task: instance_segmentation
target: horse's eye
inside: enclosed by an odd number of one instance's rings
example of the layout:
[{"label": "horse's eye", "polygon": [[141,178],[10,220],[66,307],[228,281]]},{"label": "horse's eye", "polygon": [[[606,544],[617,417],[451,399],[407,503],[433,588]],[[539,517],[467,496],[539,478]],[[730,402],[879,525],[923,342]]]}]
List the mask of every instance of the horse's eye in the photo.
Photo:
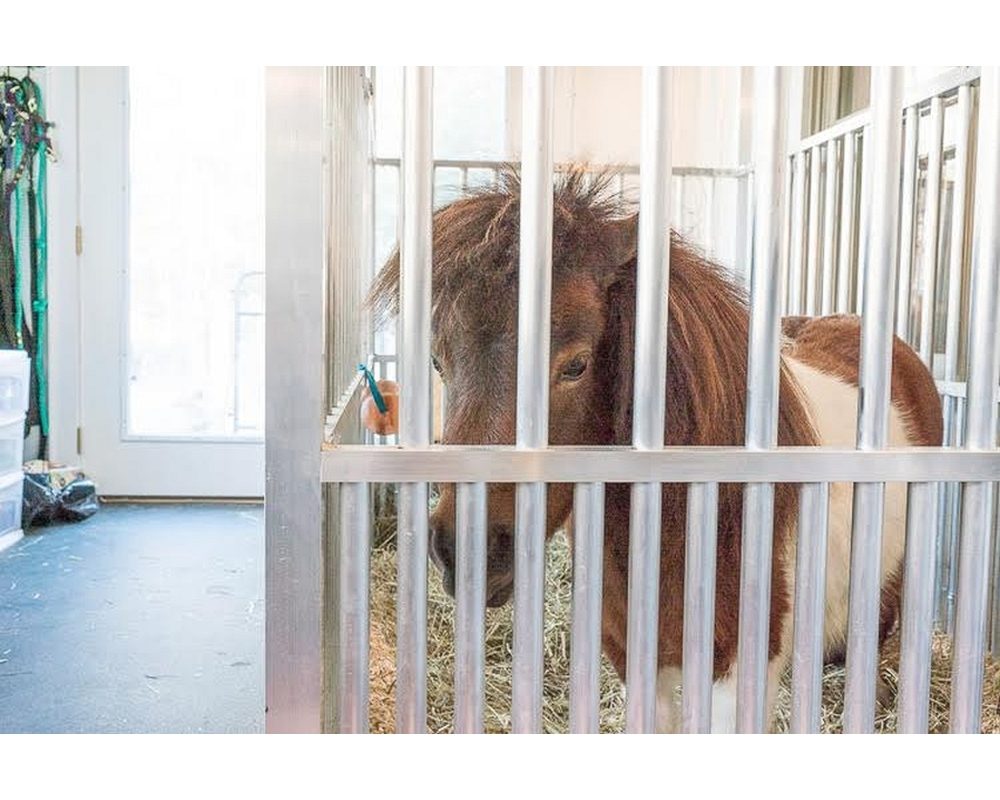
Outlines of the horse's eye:
[{"label": "horse's eye", "polygon": [[431,358],[432,365],[435,370],[439,375],[443,376],[443,371],[441,365],[439,361],[436,357],[432,355]]},{"label": "horse's eye", "polygon": [[586,371],[589,364],[588,356],[581,355],[576,357],[566,364],[563,368],[560,375],[560,380],[575,381],[580,379]]}]

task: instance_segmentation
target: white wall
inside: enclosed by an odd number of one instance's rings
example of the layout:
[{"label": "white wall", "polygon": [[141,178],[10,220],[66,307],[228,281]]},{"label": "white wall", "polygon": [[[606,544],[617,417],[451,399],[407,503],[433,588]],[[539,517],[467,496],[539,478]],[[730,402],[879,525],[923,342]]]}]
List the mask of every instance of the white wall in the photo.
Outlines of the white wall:
[{"label": "white wall", "polygon": [[[557,162],[584,161],[595,163],[639,163],[641,100],[641,67],[556,67],[555,158]],[[674,69],[673,130],[674,163],[683,166],[735,166],[741,163],[741,123],[747,131],[750,120],[740,121],[746,109],[741,100],[748,72],[736,67],[679,67]],[[510,92],[508,96],[508,133],[512,157],[519,157],[521,70],[513,69],[510,76]]]},{"label": "white wall", "polygon": [[77,145],[77,67],[49,67],[43,87],[47,116],[55,125],[51,131],[56,157],[48,166],[48,285],[49,301],[48,312],[49,334],[48,358],[50,431],[49,446],[50,460],[69,464],[78,463],[77,433],[80,417],[80,286],[79,261],[76,252],[76,228],[78,220]]}]

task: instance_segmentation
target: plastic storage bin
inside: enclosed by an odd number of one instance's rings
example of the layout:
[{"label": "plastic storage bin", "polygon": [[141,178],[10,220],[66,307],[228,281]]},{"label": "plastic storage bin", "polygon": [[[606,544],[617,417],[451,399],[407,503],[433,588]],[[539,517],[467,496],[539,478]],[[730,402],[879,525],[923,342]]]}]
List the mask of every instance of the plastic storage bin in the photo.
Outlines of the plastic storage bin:
[{"label": "plastic storage bin", "polygon": [[0,350],[0,415],[5,417],[12,414],[26,412],[28,405],[30,375],[29,370],[29,360],[25,351],[15,350]]},{"label": "plastic storage bin", "polygon": [[5,482],[9,473],[16,471],[19,476],[23,474],[24,422],[24,413],[19,413],[11,415],[0,415],[0,482]]},{"label": "plastic storage bin", "polygon": [[23,484],[23,473],[13,473],[0,478],[0,536],[21,529]]}]

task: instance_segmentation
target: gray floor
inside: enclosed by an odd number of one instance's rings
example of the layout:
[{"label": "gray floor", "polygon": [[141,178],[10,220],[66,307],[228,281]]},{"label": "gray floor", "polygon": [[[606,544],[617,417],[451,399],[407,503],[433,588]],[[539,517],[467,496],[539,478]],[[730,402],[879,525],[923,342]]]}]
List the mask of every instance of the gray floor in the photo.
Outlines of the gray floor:
[{"label": "gray floor", "polygon": [[261,505],[163,505],[106,505],[90,520],[41,529],[0,554],[0,732],[260,732],[263,728],[263,665],[264,605],[263,513]]}]

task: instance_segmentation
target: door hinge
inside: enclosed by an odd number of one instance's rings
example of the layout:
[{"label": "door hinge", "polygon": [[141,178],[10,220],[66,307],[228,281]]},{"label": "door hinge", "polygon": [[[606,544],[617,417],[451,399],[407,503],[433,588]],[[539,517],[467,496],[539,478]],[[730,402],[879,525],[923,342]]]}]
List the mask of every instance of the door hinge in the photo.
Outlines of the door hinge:
[{"label": "door hinge", "polygon": [[83,233],[82,226],[78,224],[75,228],[75,251],[77,256],[82,255],[83,245]]},{"label": "door hinge", "polygon": [[82,427],[76,427],[76,451],[78,455],[82,453]]}]

